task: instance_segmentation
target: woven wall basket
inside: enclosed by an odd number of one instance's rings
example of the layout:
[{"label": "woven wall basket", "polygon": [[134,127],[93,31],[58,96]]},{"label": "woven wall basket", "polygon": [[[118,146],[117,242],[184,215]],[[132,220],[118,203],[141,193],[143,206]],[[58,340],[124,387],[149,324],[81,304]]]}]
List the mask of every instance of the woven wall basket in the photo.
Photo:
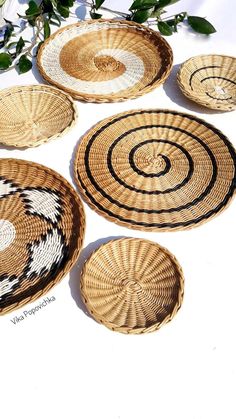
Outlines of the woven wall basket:
[{"label": "woven wall basket", "polygon": [[185,229],[196,226],[208,220],[224,209],[230,201],[235,191],[236,183],[236,155],[232,145],[224,135],[212,125],[194,116],[169,110],[136,110],[119,114],[104,120],[98,124],[85,135],[79,145],[75,162],[75,173],[79,187],[85,199],[97,212],[113,222],[135,229],[159,231]]},{"label": "woven wall basket", "polygon": [[27,86],[18,86],[11,88],[5,89],[0,92],[0,113],[1,117],[0,126],[0,143],[10,146],[21,147],[34,147],[46,142],[66,133],[71,128],[75,121],[76,117],[76,109],[72,99],[69,95],[53,87],[42,85],[31,85]]},{"label": "woven wall basket", "polygon": [[38,298],[50,290],[57,282],[61,280],[72,267],[78,257],[83,242],[85,220],[82,203],[74,190],[66,180],[54,171],[38,164],[22,160],[8,159],[0,159],[0,314],[6,313]]},{"label": "woven wall basket", "polygon": [[91,255],[84,267],[81,280],[81,291],[84,302],[95,319],[109,328],[120,332],[137,334],[157,330],[164,324],[171,320],[181,306],[183,296],[184,282],[182,270],[176,259],[169,251],[155,243],[143,239],[128,238],[115,240],[103,245]]},{"label": "woven wall basket", "polygon": [[40,72],[47,81],[70,93],[75,98],[91,102],[115,102],[137,97],[152,90],[165,81],[171,70],[173,58],[171,49],[167,42],[156,32],[141,25],[132,22],[113,20],[92,20],[78,23],[62,28],[45,41],[40,49],[37,61]]},{"label": "woven wall basket", "polygon": [[236,58],[227,56],[217,55],[201,55],[199,56],[193,57],[182,64],[178,73],[177,78],[180,88],[185,96],[198,103],[209,108],[226,111],[230,111],[236,108]]}]

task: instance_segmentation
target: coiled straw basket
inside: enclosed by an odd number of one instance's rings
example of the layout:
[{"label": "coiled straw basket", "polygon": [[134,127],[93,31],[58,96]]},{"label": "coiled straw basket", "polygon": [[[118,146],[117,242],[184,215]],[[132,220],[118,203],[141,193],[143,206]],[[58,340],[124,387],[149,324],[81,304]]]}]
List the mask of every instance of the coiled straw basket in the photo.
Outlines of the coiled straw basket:
[{"label": "coiled straw basket", "polygon": [[185,96],[194,101],[208,108],[223,111],[231,111],[236,109],[236,58],[222,55],[199,55],[191,58],[182,64],[178,73],[177,78],[179,86]]},{"label": "coiled straw basket", "polygon": [[137,334],[155,331],[172,319],[181,306],[183,296],[184,282],[182,269],[176,259],[168,250],[153,242],[141,239],[127,238],[110,241],[103,245],[90,256],[84,267],[81,280],[81,291],[83,300],[92,316],[99,322],[113,330],[124,333]]}]

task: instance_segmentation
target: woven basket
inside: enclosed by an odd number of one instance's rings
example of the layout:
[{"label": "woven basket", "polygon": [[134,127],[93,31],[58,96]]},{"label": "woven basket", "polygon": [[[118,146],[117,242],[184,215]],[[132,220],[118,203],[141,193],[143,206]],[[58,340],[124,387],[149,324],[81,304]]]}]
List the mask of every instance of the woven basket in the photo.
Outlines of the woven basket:
[{"label": "woven basket", "polygon": [[167,42],[156,32],[141,25],[132,22],[113,20],[90,20],[67,26],[59,30],[45,41],[40,49],[37,60],[39,70],[44,78],[49,82],[68,92],[75,98],[91,102],[116,102],[140,96],[152,90],[165,81],[171,70],[173,58],[172,51]]},{"label": "woven basket", "polygon": [[18,86],[11,88],[5,89],[0,92],[0,112],[1,116],[0,129],[0,143],[10,146],[21,147],[34,147],[46,142],[66,133],[74,124],[77,114],[73,101],[69,95],[53,87],[42,85],[31,85],[27,86]]},{"label": "woven basket", "polygon": [[235,191],[236,183],[236,156],[234,148],[225,136],[213,126],[202,120],[192,115],[184,114],[169,110],[135,110],[113,116],[100,122],[83,137],[78,147],[75,163],[75,174],[79,188],[85,199],[92,208],[109,220],[121,225],[136,229],[150,231],[165,231],[187,229],[201,224],[210,219],[223,210],[229,203]]},{"label": "woven basket", "polygon": [[67,274],[77,259],[83,242],[85,220],[82,203],[74,190],[66,180],[54,171],[43,166],[23,160],[7,159],[0,159],[0,314],[12,311],[36,299],[46,293]]},{"label": "woven basket", "polygon": [[226,111],[230,111],[236,108],[236,58],[227,56],[217,55],[201,55],[199,56],[193,57],[182,64],[177,76],[178,83],[184,95],[190,99],[200,104],[209,108]]},{"label": "woven basket", "polygon": [[95,319],[109,328],[120,332],[136,334],[155,331],[171,320],[181,306],[183,296],[184,282],[182,270],[174,256],[166,249],[153,242],[141,239],[128,238],[111,241],[103,245],[91,255],[84,267],[81,280],[81,289],[82,297],[89,311]]}]

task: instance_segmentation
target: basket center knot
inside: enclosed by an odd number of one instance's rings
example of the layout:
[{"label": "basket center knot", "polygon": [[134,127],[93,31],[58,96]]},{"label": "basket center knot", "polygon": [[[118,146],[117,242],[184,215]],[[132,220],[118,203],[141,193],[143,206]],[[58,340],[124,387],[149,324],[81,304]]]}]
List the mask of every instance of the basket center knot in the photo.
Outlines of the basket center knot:
[{"label": "basket center knot", "polygon": [[154,167],[158,169],[160,169],[160,170],[165,168],[166,164],[162,156],[160,155],[156,155],[158,156],[150,156],[148,159],[148,163]]},{"label": "basket center knot", "polygon": [[123,283],[127,291],[131,292],[135,292],[133,293],[140,291],[142,289],[141,284],[134,280],[125,280]]},{"label": "basket center knot", "polygon": [[227,93],[224,88],[219,85],[216,85],[214,88],[216,94],[221,95],[225,95]]},{"label": "basket center knot", "polygon": [[120,63],[113,58],[114,57],[103,55],[105,56],[98,56],[94,58],[94,61],[95,65],[98,69],[99,70],[105,72],[114,71],[118,70]]}]

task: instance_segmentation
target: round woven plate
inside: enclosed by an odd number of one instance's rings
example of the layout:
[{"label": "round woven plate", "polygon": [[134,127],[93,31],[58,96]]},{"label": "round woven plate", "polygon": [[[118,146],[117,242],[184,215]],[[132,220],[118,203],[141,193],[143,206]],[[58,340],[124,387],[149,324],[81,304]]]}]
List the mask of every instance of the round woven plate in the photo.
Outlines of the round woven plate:
[{"label": "round woven plate", "polygon": [[234,193],[236,184],[236,156],[233,147],[226,137],[213,126],[194,116],[169,110],[135,110],[113,116],[102,121],[86,134],[79,145],[75,162],[75,173],[79,187],[85,199],[98,213],[119,224],[132,228],[144,230],[169,230],[186,229],[200,224],[211,218],[226,207]]},{"label": "round woven plate", "polygon": [[53,87],[42,85],[30,85],[28,86],[18,86],[2,90],[0,93],[0,113],[1,117],[0,128],[0,143],[10,146],[21,147],[34,147],[46,142],[66,133],[73,125],[76,119],[77,114],[75,106],[71,97],[67,94]]},{"label": "round woven plate", "polygon": [[0,314],[6,313],[38,298],[52,288],[57,282],[61,280],[72,267],[78,257],[83,242],[85,220],[83,207],[79,197],[67,181],[54,171],[38,164],[22,160],[8,159],[0,159]]},{"label": "round woven plate", "polygon": [[92,102],[105,102],[120,101],[139,96],[145,94],[164,82],[171,70],[173,58],[172,51],[168,43],[156,32],[141,25],[132,22],[113,20],[90,20],[67,26],[59,30],[45,41],[41,47],[38,56],[37,61],[40,72],[47,81],[70,93],[74,98]]},{"label": "round woven plate", "polygon": [[179,70],[177,78],[180,88],[185,96],[198,103],[209,108],[219,110],[230,111],[236,108],[236,58],[227,56],[217,55],[201,55],[199,56],[193,57],[183,63]]},{"label": "round woven plate", "polygon": [[81,280],[81,289],[82,297],[89,311],[96,320],[113,330],[125,333],[141,333],[154,331],[158,329],[164,324],[171,320],[181,306],[183,295],[184,282],[182,270],[174,256],[166,249],[153,242],[141,239],[128,238],[115,240],[103,245],[91,255],[84,267]]}]

